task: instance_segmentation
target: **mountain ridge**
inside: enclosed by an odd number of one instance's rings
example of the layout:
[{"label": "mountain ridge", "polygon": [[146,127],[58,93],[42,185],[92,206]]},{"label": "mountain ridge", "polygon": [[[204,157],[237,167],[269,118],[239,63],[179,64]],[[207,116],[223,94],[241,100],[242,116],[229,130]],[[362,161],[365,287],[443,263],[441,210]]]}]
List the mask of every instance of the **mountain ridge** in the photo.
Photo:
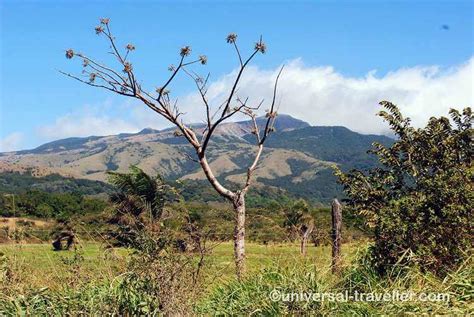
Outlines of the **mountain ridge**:
[{"label": "mountain ridge", "polygon": [[[77,178],[104,181],[108,170],[125,172],[130,165],[137,165],[148,173],[154,174],[159,173],[169,179],[176,179],[200,181],[206,179],[198,164],[187,157],[195,155],[194,150],[183,137],[176,137],[172,128],[160,130],[146,128],[136,133],[104,136],[75,137],[49,142],[31,150],[0,153],[0,171],[15,170],[15,166],[40,169],[44,173],[56,173]],[[366,153],[372,142],[376,141],[386,145],[394,141],[384,136],[359,134],[341,126],[328,127],[312,126],[305,122],[287,115],[280,115],[276,122],[276,132],[272,133],[267,140],[261,160],[255,173],[256,186],[269,186],[282,188],[298,194],[298,191],[317,200],[327,201],[331,196],[340,191],[332,174],[332,165],[338,165],[343,169],[358,168],[369,168],[376,165],[377,161]],[[250,121],[226,122],[215,134],[208,150],[208,159],[218,178],[227,186],[235,187],[244,181],[246,170],[255,155],[255,136],[250,133],[253,126]],[[201,133],[200,127],[194,127],[197,134]],[[258,118],[261,122],[265,118]]]},{"label": "mountain ridge", "polygon": [[[124,138],[137,135],[158,134],[167,134],[172,133],[177,129],[174,127],[169,127],[161,129],[155,129],[148,127],[134,133],[123,133],[108,135],[93,135],[81,137],[69,137],[48,142],[31,149],[5,152],[0,152],[0,157],[9,153],[26,154],[41,151],[49,146],[61,144],[64,146],[64,143],[76,143],[80,142],[84,143],[90,141],[96,140],[101,138],[114,137]],[[285,114],[280,114],[275,124],[277,130],[282,129],[284,130],[301,128],[311,126],[306,122],[304,121]],[[240,121],[223,123],[216,129],[215,133],[219,136],[219,132],[225,132],[226,128],[230,126],[237,126],[243,129],[244,135],[250,133],[251,127],[251,120],[242,120]],[[188,125],[199,130],[206,126],[202,123],[193,123]],[[260,126],[266,118],[262,116],[257,118],[257,122]]]}]

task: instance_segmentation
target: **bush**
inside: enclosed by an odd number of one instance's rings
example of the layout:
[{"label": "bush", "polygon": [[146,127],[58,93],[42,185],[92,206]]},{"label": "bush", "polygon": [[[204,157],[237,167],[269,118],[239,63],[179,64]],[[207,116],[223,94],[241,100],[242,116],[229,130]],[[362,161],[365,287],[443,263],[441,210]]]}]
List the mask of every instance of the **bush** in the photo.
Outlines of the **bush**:
[{"label": "bush", "polygon": [[416,265],[422,270],[444,275],[464,261],[469,254],[471,243],[471,219],[474,208],[473,168],[472,125],[473,116],[470,108],[466,108],[461,115],[457,110],[450,110],[453,126],[448,118],[431,118],[426,128],[416,129],[410,126],[410,119],[403,117],[396,106],[388,102],[381,102],[388,112],[382,111],[378,114],[389,122],[391,128],[398,137],[397,141],[389,148],[375,143],[372,152],[377,155],[383,167],[370,170],[367,174],[356,170],[345,174],[340,171],[336,172],[347,193],[349,204],[358,212],[366,217],[368,226],[372,227],[375,237],[375,244],[371,250],[372,260],[380,274],[384,274],[407,252],[414,254],[403,259],[405,264]]}]

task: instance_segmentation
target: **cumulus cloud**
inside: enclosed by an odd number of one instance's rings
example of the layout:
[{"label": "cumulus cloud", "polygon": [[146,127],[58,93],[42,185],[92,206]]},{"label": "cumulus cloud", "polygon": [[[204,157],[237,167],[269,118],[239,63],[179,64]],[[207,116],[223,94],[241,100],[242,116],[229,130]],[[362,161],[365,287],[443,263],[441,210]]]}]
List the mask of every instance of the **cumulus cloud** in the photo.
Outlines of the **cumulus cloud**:
[{"label": "cumulus cloud", "polygon": [[0,152],[4,152],[20,150],[24,139],[24,135],[19,132],[15,132],[8,135],[1,139],[0,140]]},{"label": "cumulus cloud", "polygon": [[80,137],[94,135],[102,136],[116,134],[124,132],[136,132],[136,128],[134,125],[130,124],[123,120],[104,115],[99,116],[83,114],[71,113],[57,119],[53,124],[39,127],[38,130],[42,136],[48,139],[56,139],[70,137]]},{"label": "cumulus cloud", "polygon": [[[474,105],[473,91],[474,57],[464,64],[445,69],[435,66],[404,68],[393,71],[378,77],[375,71],[370,71],[365,76],[357,77],[345,76],[329,66],[319,67],[306,66],[301,60],[293,60],[286,65],[279,86],[279,112],[289,114],[302,119],[313,125],[340,125],[362,133],[388,133],[387,125],[374,115],[380,110],[379,101],[388,100],[400,106],[404,115],[411,117],[415,126],[423,126],[431,116],[447,115],[449,108],[461,108]],[[279,69],[266,70],[251,66],[243,79],[238,92],[240,96],[249,96],[256,104],[262,97],[270,101],[274,80]],[[224,98],[223,93],[229,91],[235,72],[221,78],[210,86],[209,94],[216,104]],[[184,98],[185,102],[192,105],[199,102],[197,95],[191,95]],[[200,115],[197,104],[190,113],[194,120]]]},{"label": "cumulus cloud", "polygon": [[[404,68],[392,71],[379,77],[374,70],[360,77],[345,76],[330,66],[307,66],[299,59],[288,62],[280,80],[277,103],[280,113],[288,114],[306,121],[313,125],[331,125],[344,126],[361,133],[387,134],[389,131],[386,124],[375,115],[380,109],[378,102],[382,100],[388,100],[399,105],[404,115],[411,117],[415,126],[424,125],[430,116],[447,115],[449,108],[461,108],[474,105],[473,90],[474,57],[464,64],[445,69],[435,66]],[[120,105],[112,105],[111,101],[86,107],[60,117],[52,124],[39,127],[37,132],[46,140],[50,140],[75,136],[108,135],[126,132],[136,132],[147,127],[158,129],[168,127],[169,123],[136,101],[128,100]],[[237,95],[243,98],[249,96],[254,105],[258,104],[262,98],[269,102],[271,98],[274,81],[279,69],[264,70],[257,67],[250,67],[242,79]],[[182,118],[189,123],[202,122],[204,110],[199,94],[191,94],[179,97],[180,110],[185,113]],[[233,71],[213,82],[209,87],[208,96],[214,106],[218,107],[227,96],[237,72]],[[19,136],[11,136],[9,144],[18,144]]]},{"label": "cumulus cloud", "polygon": [[169,124],[137,101],[128,99],[118,104],[109,99],[100,103],[85,105],[72,112],[59,117],[52,123],[40,126],[36,128],[38,134],[43,140],[48,141],[71,137],[101,136],[112,135],[122,133],[135,133],[147,127],[158,129],[167,128]]}]

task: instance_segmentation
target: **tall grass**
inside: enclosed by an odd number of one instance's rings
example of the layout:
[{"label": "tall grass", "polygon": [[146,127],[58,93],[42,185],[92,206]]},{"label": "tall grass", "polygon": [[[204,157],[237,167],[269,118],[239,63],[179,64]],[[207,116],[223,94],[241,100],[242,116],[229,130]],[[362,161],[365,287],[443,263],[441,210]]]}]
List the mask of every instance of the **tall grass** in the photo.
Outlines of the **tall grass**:
[{"label": "tall grass", "polygon": [[[229,277],[223,285],[217,284],[223,280],[205,278],[207,285],[195,284],[192,280],[193,268],[181,265],[189,257],[178,258],[174,255],[146,260],[128,255],[129,263],[121,270],[94,277],[85,268],[81,254],[71,253],[62,265],[71,271],[62,275],[63,283],[61,287],[55,282],[55,287],[28,287],[27,279],[35,272],[26,272],[24,258],[12,255],[0,258],[0,316],[30,315],[34,316],[51,315],[153,315],[170,314],[193,315],[261,315],[271,316],[287,314],[300,315],[349,315],[354,316],[420,314],[439,315],[468,315],[473,313],[473,269],[471,257],[457,270],[442,278],[397,264],[384,277],[380,277],[373,268],[367,256],[366,248],[362,248],[351,260],[347,259],[340,274],[332,274],[327,259],[291,257],[279,257],[278,260],[265,262],[259,269],[252,270],[241,283]],[[441,293],[449,295],[449,301],[406,301],[355,301],[339,302],[326,300],[320,301],[271,300],[269,294],[276,289],[282,294],[289,293],[360,293],[374,293],[411,292],[415,294],[426,293]],[[176,276],[177,265],[185,270]],[[213,266],[205,268],[208,272],[214,270]],[[276,258],[272,253],[267,259]],[[254,246],[255,250],[263,251]]]},{"label": "tall grass", "polygon": [[[64,256],[60,256],[60,261],[55,262],[58,272],[58,278],[62,283],[55,282],[51,283],[51,287],[29,287],[28,278],[34,276],[34,272],[26,271],[25,258],[12,254],[8,257],[4,255],[0,257],[0,316],[43,316],[116,315],[120,316],[125,315],[140,316],[176,313],[181,314],[191,311],[197,295],[201,293],[202,285],[196,273],[195,263],[193,254],[162,251],[164,252],[128,252],[127,263],[119,269],[109,271],[105,268],[92,270],[85,265],[84,258],[84,253],[80,248]],[[95,261],[96,265],[113,265],[113,261]],[[100,274],[113,272],[116,274]]]},{"label": "tall grass", "polygon": [[52,291],[46,287],[35,290],[31,290],[23,294],[9,296],[5,294],[0,294],[0,315],[15,316],[22,315],[33,316],[67,316],[90,315],[122,315],[126,314],[133,315],[156,314],[160,311],[160,302],[155,300],[147,291],[147,285],[140,280],[135,280],[132,275],[125,275],[108,283],[104,282],[98,283],[91,282],[79,288],[65,288],[61,291]]},{"label": "tall grass", "polygon": [[[395,266],[387,276],[381,277],[376,273],[366,255],[366,250],[361,250],[357,260],[345,267],[339,275],[333,275],[327,267],[320,267],[307,261],[288,263],[275,262],[267,268],[241,282],[233,281],[217,288],[196,306],[196,313],[201,314],[236,315],[262,315],[269,316],[289,314],[326,316],[333,315],[367,316],[372,315],[395,315],[406,314],[467,315],[473,312],[472,300],[474,292],[472,280],[473,276],[472,258],[468,259],[459,269],[442,279],[433,275],[421,272],[415,268]],[[397,300],[377,301],[356,301],[351,299],[344,301],[316,300],[287,300],[272,300],[270,296],[273,290],[278,290],[280,294],[330,294],[352,294],[357,293],[388,294],[414,294],[414,300],[406,301]],[[417,296],[421,294],[441,294],[435,300],[427,301],[417,300]]]}]

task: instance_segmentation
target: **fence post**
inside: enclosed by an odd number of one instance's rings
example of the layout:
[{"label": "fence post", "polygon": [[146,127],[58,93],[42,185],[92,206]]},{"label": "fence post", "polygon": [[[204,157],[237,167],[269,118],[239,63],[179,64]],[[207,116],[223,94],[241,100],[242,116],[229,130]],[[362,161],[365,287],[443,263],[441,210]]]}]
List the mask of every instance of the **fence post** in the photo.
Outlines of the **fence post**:
[{"label": "fence post", "polygon": [[342,216],[342,207],[338,200],[334,199],[332,203],[332,230],[331,234],[332,240],[332,260],[331,264],[332,272],[334,273],[338,272],[340,268],[341,256],[341,238]]}]

